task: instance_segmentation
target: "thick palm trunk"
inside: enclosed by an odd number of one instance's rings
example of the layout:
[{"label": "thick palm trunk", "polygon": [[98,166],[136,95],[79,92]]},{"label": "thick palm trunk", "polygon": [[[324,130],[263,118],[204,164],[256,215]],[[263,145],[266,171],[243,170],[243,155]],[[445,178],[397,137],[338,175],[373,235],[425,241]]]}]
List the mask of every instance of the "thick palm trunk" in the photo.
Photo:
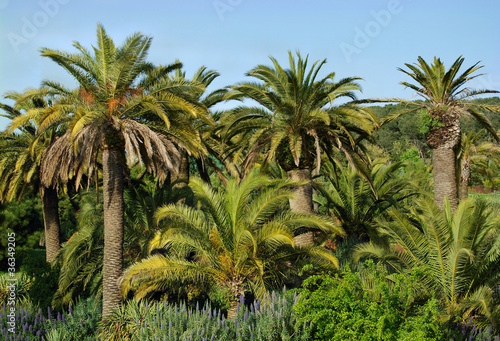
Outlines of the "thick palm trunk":
[{"label": "thick palm trunk", "polygon": [[58,194],[56,188],[46,188],[42,187],[40,190],[42,201],[42,207],[44,224],[46,253],[46,262],[52,263],[60,248],[60,225],[58,207]]},{"label": "thick palm trunk", "polygon": [[103,159],[103,178],[104,224],[104,250],[103,273],[103,318],[107,317],[112,310],[120,305],[121,301],[121,295],[119,281],[123,268],[123,251],[124,229],[124,213],[123,184],[124,180],[123,175],[123,150],[109,149],[104,148],[102,157]]},{"label": "thick palm trunk", "polygon": [[189,157],[188,152],[184,150],[182,153],[181,157],[181,161],[178,174],[174,177],[173,181],[178,181],[180,180],[185,182],[177,184],[175,185],[178,187],[185,187],[189,182],[190,177],[189,170]]},{"label": "thick palm trunk", "polygon": [[[307,183],[301,186],[297,186],[294,191],[294,197],[289,200],[291,211],[297,213],[313,213],[313,203],[312,196],[313,192],[312,187],[311,173],[309,169],[295,169],[287,172],[288,177],[292,180],[297,181],[306,181]],[[311,231],[294,237],[296,246],[308,246],[313,245],[314,241],[313,234]]]},{"label": "thick palm trunk", "polygon": [[434,188],[434,198],[437,205],[442,209],[445,197],[449,199],[452,212],[456,210],[458,203],[458,198],[456,178],[455,158],[456,158],[454,149],[444,145],[433,149],[433,166]]},{"label": "thick palm trunk", "polygon": [[237,317],[238,310],[239,300],[232,300],[231,302],[230,300],[229,307],[227,313],[227,319],[233,319]]},{"label": "thick palm trunk", "polygon": [[468,197],[468,188],[469,182],[471,175],[471,169],[470,164],[466,163],[462,165],[460,177],[459,190],[459,195],[460,201],[466,200]]}]

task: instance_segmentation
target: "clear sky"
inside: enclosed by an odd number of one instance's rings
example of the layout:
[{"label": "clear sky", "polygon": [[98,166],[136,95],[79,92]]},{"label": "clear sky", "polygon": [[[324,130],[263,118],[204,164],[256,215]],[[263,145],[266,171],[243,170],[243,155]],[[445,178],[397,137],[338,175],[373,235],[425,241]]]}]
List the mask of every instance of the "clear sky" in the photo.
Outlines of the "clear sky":
[{"label": "clear sky", "polygon": [[[259,64],[270,64],[268,57],[273,56],[284,66],[288,65],[287,52],[299,50],[313,61],[326,58],[325,73],[335,71],[338,77],[357,76],[364,78],[362,98],[385,97],[412,98],[413,94],[410,89],[405,89],[399,82],[407,79],[397,68],[416,61],[419,55],[429,62],[437,55],[448,66],[461,55],[465,58],[465,67],[480,61],[486,75],[472,82],[474,87],[500,90],[500,2],[495,0],[464,1],[460,0],[316,0],[312,1],[270,0],[154,0],[150,1],[110,0],[0,0],[0,96],[11,90],[18,91],[39,86],[43,79],[59,81],[68,86],[76,85],[57,64],[39,56],[39,48],[44,47],[73,52],[72,41],[78,41],[87,48],[96,43],[96,23],[101,23],[117,45],[135,31],[154,37],[148,60],[157,64],[169,64],[177,59],[182,62],[189,77],[202,65],[220,72],[221,76],[212,84],[214,88],[227,86],[246,79],[244,73]],[[0,130],[6,126],[6,120],[0,118]],[[2,98],[3,103],[13,104]]]}]

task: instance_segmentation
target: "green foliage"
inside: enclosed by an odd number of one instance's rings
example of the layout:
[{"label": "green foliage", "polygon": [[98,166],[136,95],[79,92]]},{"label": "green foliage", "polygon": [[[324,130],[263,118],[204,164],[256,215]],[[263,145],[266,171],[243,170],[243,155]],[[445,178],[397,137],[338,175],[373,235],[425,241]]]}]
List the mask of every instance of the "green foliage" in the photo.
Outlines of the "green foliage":
[{"label": "green foliage", "polygon": [[420,190],[417,176],[410,177],[400,169],[406,165],[402,163],[388,163],[386,159],[373,161],[368,179],[352,167],[339,164],[324,164],[324,182],[316,181],[315,187],[320,195],[317,199],[319,205],[319,212],[333,216],[337,219],[350,238],[364,239],[376,237],[375,228],[375,218],[382,217],[390,207],[402,207],[404,203],[408,203],[408,199],[418,195]]},{"label": "green foliage", "polygon": [[435,292],[437,298],[443,301],[444,307],[442,314],[443,320],[452,322],[456,320],[464,322],[473,317],[473,322],[482,328],[488,327],[492,323],[494,328],[499,328],[500,302],[496,288],[499,282],[498,264],[500,257],[500,219],[497,208],[487,201],[470,199],[460,203],[455,213],[452,214],[449,202],[445,201],[443,212],[437,208],[431,200],[421,201],[420,206],[409,215],[393,209],[389,213],[389,220],[379,220],[379,232],[389,239],[389,246],[370,243],[359,245],[356,252],[358,258],[371,257],[381,260],[397,272],[408,274],[416,268],[426,268],[430,272],[420,280],[421,289],[427,293]]},{"label": "green foliage", "polygon": [[[441,127],[444,127],[444,125],[440,120],[439,122],[439,117],[435,117],[431,116],[432,115],[427,112],[422,112],[420,116],[421,122],[420,128],[420,132],[425,135],[426,135],[435,130]],[[444,109],[442,108],[442,110],[446,110]]]},{"label": "green foliage", "polygon": [[70,308],[69,314],[65,314],[64,320],[57,320],[54,329],[48,329],[45,339],[48,341],[58,341],[62,340],[67,341],[94,340],[99,323],[101,319],[101,302],[92,297],[85,300],[81,300],[72,308]]},{"label": "green foliage", "polygon": [[[0,234],[7,237],[7,233],[11,232],[15,232],[15,244],[16,248],[34,248],[38,246],[43,229],[43,221],[41,213],[41,205],[39,199],[27,194],[21,202],[11,202],[4,204],[0,204]],[[6,258],[8,248],[7,245],[8,241],[6,237],[1,238],[1,244],[0,261]],[[6,270],[6,262],[2,261],[2,269]]]},{"label": "green foliage", "polygon": [[[8,304],[8,300],[11,292],[15,292],[15,299],[12,304],[20,305],[25,304],[30,302],[28,291],[32,284],[32,279],[23,272],[16,272],[12,277],[8,271],[7,273],[0,273],[0,305],[4,304]],[[14,289],[12,286],[13,282],[15,285]]]},{"label": "green foliage", "polygon": [[20,270],[27,274],[31,279],[32,283],[28,290],[28,293],[30,298],[34,304],[44,309],[51,306],[52,298],[58,286],[57,279],[59,275],[59,267],[52,267],[46,260],[45,252],[37,250],[18,250],[17,257],[23,260]]},{"label": "green foliage", "polygon": [[[402,338],[408,340],[412,337],[419,336],[418,340],[440,340],[443,334],[439,328],[439,311],[436,300],[432,299],[423,304],[415,301],[414,293],[417,285],[416,279],[419,275],[416,270],[411,277],[407,278],[401,275],[388,275],[387,270],[368,261],[359,272],[354,273],[347,267],[339,274],[333,276],[323,275],[310,276],[303,284],[303,288],[299,290],[299,299],[294,308],[297,314],[298,325],[308,324],[313,336],[313,340],[398,340]],[[422,320],[426,322],[421,325]]]}]

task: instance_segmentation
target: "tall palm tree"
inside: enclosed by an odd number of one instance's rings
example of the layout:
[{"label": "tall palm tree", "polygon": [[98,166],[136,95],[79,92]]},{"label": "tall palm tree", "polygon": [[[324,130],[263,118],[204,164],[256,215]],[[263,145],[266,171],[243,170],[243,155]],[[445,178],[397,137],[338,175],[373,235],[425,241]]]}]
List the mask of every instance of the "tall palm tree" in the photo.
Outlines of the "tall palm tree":
[{"label": "tall palm tree", "polygon": [[483,136],[482,132],[477,132],[471,131],[468,135],[462,134],[461,143],[457,155],[457,173],[459,193],[459,198],[461,201],[468,198],[468,186],[471,178],[472,168],[473,165],[485,167],[489,160],[495,160],[497,164],[500,163],[500,147],[489,141],[478,141]]},{"label": "tall palm tree", "polygon": [[279,210],[291,195],[290,186],[294,183],[288,180],[274,181],[257,173],[252,173],[240,183],[237,179],[231,179],[225,189],[215,190],[199,179],[192,179],[191,186],[201,206],[201,211],[181,205],[168,205],[161,208],[156,212],[157,220],[165,220],[165,227],[150,243],[150,257],[133,265],[126,270],[122,284],[123,294],[133,291],[139,300],[150,293],[186,283],[199,282],[220,286],[228,292],[230,303],[229,316],[234,317],[239,299],[249,289],[259,298],[264,298],[270,288],[276,287],[282,278],[282,273],[288,262],[296,257],[310,256],[313,262],[328,267],[334,267],[337,263],[336,258],[326,249],[315,246],[300,248],[294,248],[293,230],[303,226],[326,231],[330,233],[343,233],[334,222],[321,216],[283,212]]},{"label": "tall palm tree", "polygon": [[379,221],[379,232],[390,239],[389,247],[369,243],[358,246],[356,258],[373,257],[382,260],[395,271],[409,275],[412,269],[419,268],[425,270],[423,277],[419,280],[423,291],[429,295],[432,291],[445,302],[447,310],[443,313],[447,318],[460,317],[467,322],[471,317],[484,325],[486,319],[486,327],[492,322],[498,329],[500,318],[500,303],[493,293],[500,282],[498,267],[500,259],[500,220],[494,206],[486,201],[469,199],[460,203],[453,215],[450,202],[445,200],[442,212],[430,199],[425,201],[409,215],[394,209],[390,210],[390,218],[386,221]]},{"label": "tall palm tree", "polygon": [[[361,91],[357,77],[348,77],[335,82],[333,72],[320,79],[318,75],[326,60],[315,62],[308,71],[308,58],[303,59],[298,52],[296,60],[293,54],[289,52],[290,69],[285,69],[271,56],[272,66],[259,65],[246,74],[262,82],[244,82],[233,86],[228,98],[255,100],[260,106],[241,106],[233,110],[221,120],[225,127],[224,134],[226,141],[237,141],[229,152],[236,157],[245,152],[243,166],[248,169],[263,151],[263,164],[275,158],[291,179],[302,182],[296,189],[294,198],[290,199],[291,211],[310,213],[313,209],[311,178],[311,172],[314,167],[319,172],[322,152],[326,152],[330,157],[341,154],[345,155],[349,161],[362,167],[363,163],[359,157],[359,142],[370,135],[377,125],[376,118],[367,110],[349,101],[334,106],[335,101],[346,99],[356,100],[356,91]],[[312,234],[298,237],[297,243],[312,244]]]},{"label": "tall palm tree", "polygon": [[[42,48],[42,55],[51,59],[61,66],[79,82],[78,91],[68,91],[59,84],[52,82],[45,82],[46,86],[59,91],[59,95],[65,99],[67,104],[55,111],[48,111],[41,113],[42,124],[48,126],[61,120],[68,120],[68,136],[79,158],[89,160],[89,168],[94,166],[97,159],[102,160],[104,213],[103,314],[103,318],[107,317],[111,310],[120,304],[121,298],[118,282],[123,270],[124,184],[124,176],[127,170],[127,161],[129,165],[139,163],[164,181],[169,171],[177,169],[180,158],[178,148],[171,138],[166,136],[167,131],[174,131],[174,127],[178,124],[169,114],[170,110],[174,113],[182,109],[194,115],[202,112],[201,107],[178,95],[186,92],[185,88],[193,85],[183,84],[176,87],[163,81],[164,77],[175,68],[182,67],[179,62],[173,66],[157,67],[145,61],[152,39],[140,33],[136,33],[126,39],[122,46],[116,46],[102,26],[97,26],[97,45],[90,51],[77,42],[72,44],[79,50],[76,54]],[[184,126],[175,131],[192,136],[192,143],[197,144],[197,134]],[[54,158],[52,167],[48,169],[56,169],[61,160]],[[158,117],[162,120],[162,125],[158,124]]]},{"label": "tall palm tree", "polygon": [[[77,215],[79,228],[63,246],[55,259],[60,268],[59,285],[52,302],[55,307],[60,307],[74,304],[76,299],[83,294],[89,294],[95,297],[102,296],[103,245],[104,240],[103,227],[103,205],[96,202],[96,194],[92,191],[87,191],[82,197],[83,203]],[[192,200],[192,193],[188,187],[176,188],[171,185],[160,186],[159,181],[146,172],[141,172],[135,176],[138,166],[132,170],[130,182],[126,187],[124,193],[125,208],[124,247],[124,264],[129,265],[147,256],[148,244],[160,228],[154,216],[156,209],[161,206],[171,203],[177,203],[182,199],[189,204]]]},{"label": "tall palm tree", "polygon": [[[202,145],[196,158],[196,166],[201,177],[205,182],[210,183],[210,177],[207,170],[208,165],[215,169],[220,177],[222,172],[212,158],[214,158],[221,161],[219,143],[214,132],[217,128],[213,126],[215,122],[220,116],[219,112],[210,113],[211,108],[224,100],[224,96],[227,92],[227,89],[217,89],[206,94],[206,89],[220,74],[213,70],[208,70],[206,66],[201,66],[195,73],[190,81],[201,86],[197,87],[192,87],[190,92],[185,94],[194,101],[201,103],[207,110],[206,115],[196,117],[186,116],[187,123],[191,125],[193,129],[197,131],[200,137]],[[177,179],[184,179],[188,184],[189,180],[190,161],[188,150],[184,150],[182,156],[179,172]],[[179,69],[172,78],[173,82],[186,81],[186,74]]]},{"label": "tall palm tree", "polygon": [[415,83],[401,82],[401,84],[414,90],[425,100],[416,102],[402,101],[410,107],[409,111],[423,110],[427,116],[427,128],[426,141],[433,153],[434,196],[436,204],[442,208],[445,196],[449,198],[453,212],[457,208],[458,200],[455,165],[456,155],[455,151],[460,143],[461,134],[460,117],[467,114],[472,116],[488,130],[496,139],[500,140],[488,119],[482,114],[480,110],[500,112],[500,107],[492,105],[474,103],[468,99],[477,95],[499,92],[492,90],[476,90],[464,87],[467,82],[482,75],[475,72],[481,68],[477,63],[460,73],[459,72],[464,60],[463,56],[459,57],[447,71],[439,58],[434,57],[434,63],[430,66],[422,57],[418,57],[418,63],[405,65],[410,70],[398,69],[413,79]]},{"label": "tall palm tree", "polygon": [[[41,164],[46,158],[58,135],[57,127],[46,131],[43,135],[38,135],[39,121],[31,120],[18,127],[18,132],[4,131],[1,136],[0,149],[2,156],[0,163],[0,201],[21,200],[25,192],[33,190],[39,192],[42,202],[42,209],[44,224],[44,236],[47,262],[52,263],[60,247],[60,229],[58,205],[59,200],[57,186],[45,186],[41,184]],[[13,121],[22,116],[22,111],[31,110],[43,110],[49,107],[49,99],[38,96],[28,99],[24,97],[32,90],[28,90],[25,94],[12,92],[5,97],[16,100],[16,107],[0,104],[5,113],[1,115]]]}]

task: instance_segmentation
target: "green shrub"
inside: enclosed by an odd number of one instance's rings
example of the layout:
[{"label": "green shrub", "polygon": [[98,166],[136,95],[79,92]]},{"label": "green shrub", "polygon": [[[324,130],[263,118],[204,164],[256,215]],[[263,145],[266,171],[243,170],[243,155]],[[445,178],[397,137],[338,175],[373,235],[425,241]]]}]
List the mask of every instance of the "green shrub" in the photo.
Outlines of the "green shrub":
[{"label": "green shrub", "polygon": [[416,302],[413,295],[416,290],[415,276],[419,276],[418,271],[414,273],[413,278],[406,278],[401,275],[388,275],[383,268],[368,260],[360,273],[354,273],[347,267],[341,274],[332,276],[324,275],[311,276],[303,284],[303,288],[299,289],[300,297],[294,308],[298,318],[298,325],[310,325],[314,340],[400,340],[403,336],[407,341],[411,338],[422,340],[440,340],[442,336],[438,321],[439,311],[436,300],[430,300],[426,302]]},{"label": "green shrub", "polygon": [[97,334],[98,324],[101,319],[102,304],[91,297],[77,303],[74,309],[70,306],[69,314],[65,315],[64,321],[60,320],[55,323],[56,328],[48,330],[45,340],[48,341],[71,341],[90,340],[95,338]]},{"label": "green shrub", "polygon": [[51,306],[52,298],[58,287],[59,269],[51,267],[50,263],[46,262],[46,254],[44,250],[25,250],[27,249],[17,251],[18,256],[22,261],[20,268],[31,279],[32,283],[28,290],[29,297],[30,297],[34,304],[43,309]]}]

